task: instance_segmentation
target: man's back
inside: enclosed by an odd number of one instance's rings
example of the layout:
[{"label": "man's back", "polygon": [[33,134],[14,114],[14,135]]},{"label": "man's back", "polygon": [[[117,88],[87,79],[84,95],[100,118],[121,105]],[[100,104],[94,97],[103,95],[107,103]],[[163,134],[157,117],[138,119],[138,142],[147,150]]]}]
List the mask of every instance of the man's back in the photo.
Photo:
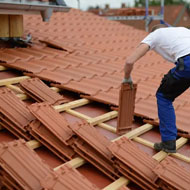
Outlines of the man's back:
[{"label": "man's back", "polygon": [[171,62],[173,62],[177,61],[178,58],[183,56],[189,54],[190,50],[190,30],[186,28],[182,27],[170,27],[166,28],[161,28],[149,34],[142,42],[143,43],[145,43],[149,45],[151,49],[155,50],[156,52],[160,54],[166,59]]}]

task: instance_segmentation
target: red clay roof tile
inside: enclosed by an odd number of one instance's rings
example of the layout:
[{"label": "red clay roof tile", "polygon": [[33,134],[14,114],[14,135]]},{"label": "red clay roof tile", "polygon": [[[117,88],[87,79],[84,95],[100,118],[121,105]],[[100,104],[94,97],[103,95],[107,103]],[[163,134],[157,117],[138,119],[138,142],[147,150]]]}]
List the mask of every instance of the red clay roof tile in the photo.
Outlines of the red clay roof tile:
[{"label": "red clay roof tile", "polygon": [[27,134],[26,135],[27,130],[26,128],[31,121],[35,119],[31,113],[30,113],[25,104],[25,103],[20,100],[10,89],[4,88],[0,88],[0,107],[1,121],[2,119],[4,123],[5,121],[5,128],[7,125],[7,129],[11,131],[11,127],[13,130],[13,131],[17,131],[17,136],[19,135],[22,137],[26,138]]},{"label": "red clay roof tile", "polygon": [[41,181],[41,183],[44,188],[44,190],[101,190],[89,181],[75,169],[73,169],[69,164],[62,166],[59,170],[46,177],[45,179]]},{"label": "red clay roof tile", "polygon": [[106,91],[99,91],[94,95],[88,96],[90,95],[84,95],[81,97],[85,97],[85,98],[99,102],[106,103],[104,104],[109,104],[113,105],[118,106],[119,98],[119,90],[120,90],[119,88],[115,89],[113,88],[111,88]]},{"label": "red clay roof tile", "polygon": [[46,177],[51,171],[49,167],[44,163],[42,161],[34,151],[27,146],[25,141],[23,140],[19,140],[17,141],[13,141],[9,143],[4,143],[0,144],[0,162],[1,170],[0,174],[2,179],[4,179],[4,182],[8,184],[12,187],[11,190],[13,187],[17,187],[14,189],[31,190],[41,190],[42,188],[40,181]]},{"label": "red clay roof tile", "polygon": [[119,108],[117,122],[117,133],[120,134],[126,133],[127,130],[130,129],[133,122],[134,111],[135,107],[135,98],[137,86],[136,84],[133,84],[133,88],[132,90],[130,86],[131,85],[122,83],[121,85],[119,101]]},{"label": "red clay roof tile", "polygon": [[172,158],[168,157],[162,161],[154,170],[154,171],[158,177],[157,181],[155,182],[164,190],[173,189],[178,190],[176,189],[185,190],[189,190],[190,188],[189,184],[190,180],[190,176],[189,171],[188,171],[184,168],[183,167],[178,165]]},{"label": "red clay roof tile", "polygon": [[73,49],[72,49],[69,47],[63,44],[63,42],[59,43],[61,42],[54,40],[40,40],[40,42],[44,43],[49,47],[56,48],[57,49],[64,50],[70,53],[71,53],[75,50]]},{"label": "red clay roof tile", "polygon": [[109,177],[112,179],[115,179],[120,176],[116,173],[114,169],[112,159],[111,161],[112,156],[111,152],[108,149],[109,144],[110,146],[110,141],[100,133],[92,126],[87,123],[87,122],[84,121],[79,123],[75,123],[75,124],[70,126],[73,131],[78,137],[78,138],[73,141],[71,145],[78,154],[85,159],[86,159],[96,167],[98,168]]},{"label": "red clay roof tile", "polygon": [[3,66],[19,70],[24,71],[37,73],[42,71],[43,70],[47,68],[43,66],[41,66],[38,64],[33,64],[36,63],[32,60],[27,62],[19,61],[21,60],[17,61],[13,63],[1,63],[2,66],[3,64]]},{"label": "red clay roof tile", "polygon": [[142,117],[146,117],[150,119],[154,119],[154,120],[158,118],[157,108],[156,110],[155,108],[157,107],[157,103],[156,98],[155,96],[150,96],[146,97],[146,99],[141,99],[136,103],[135,108],[135,115]]},{"label": "red clay roof tile", "polygon": [[134,182],[140,186],[145,190],[150,189],[156,190],[159,187],[154,182],[157,176],[154,174],[153,170],[158,164],[158,162],[152,158],[147,154],[139,149],[133,142],[125,137],[124,137],[119,140],[118,140],[111,144],[109,148],[110,150],[116,158],[115,157],[115,162],[116,166],[121,173],[128,179]]},{"label": "red clay roof tile", "polygon": [[[72,137],[73,133],[71,129],[70,130],[69,125],[65,118],[60,114],[52,107],[47,103],[43,102],[45,103],[39,103],[33,104],[28,107],[31,112],[40,122],[36,121],[33,121],[30,125],[31,129],[30,130],[31,135],[32,135],[36,138],[58,156],[65,161],[73,158],[75,154],[73,150],[68,146],[67,140],[68,140]],[[48,136],[49,138],[46,137]]]},{"label": "red clay roof tile", "polygon": [[53,134],[51,130],[50,130],[44,125],[38,121],[37,120],[33,120],[35,121],[31,122],[29,126],[30,126],[29,131],[30,129],[30,134],[37,140],[40,142],[56,155],[62,160],[65,162],[66,162],[74,157],[75,155],[74,151],[69,147],[66,145],[61,141]]},{"label": "red clay roof tile", "polygon": [[67,145],[67,140],[73,135],[72,131],[69,127],[69,125],[66,119],[58,112],[51,106],[47,103],[45,102],[43,103],[37,103],[33,104],[28,107],[32,114],[44,125],[50,130],[51,130],[54,135],[55,135],[62,141]]},{"label": "red clay roof tile", "polygon": [[34,99],[38,102],[46,102],[46,101],[51,104],[55,104],[53,105],[64,103],[68,101],[62,96],[58,93],[52,90],[39,79],[37,78],[33,78],[31,79],[27,79],[20,82],[20,84],[25,93]]}]

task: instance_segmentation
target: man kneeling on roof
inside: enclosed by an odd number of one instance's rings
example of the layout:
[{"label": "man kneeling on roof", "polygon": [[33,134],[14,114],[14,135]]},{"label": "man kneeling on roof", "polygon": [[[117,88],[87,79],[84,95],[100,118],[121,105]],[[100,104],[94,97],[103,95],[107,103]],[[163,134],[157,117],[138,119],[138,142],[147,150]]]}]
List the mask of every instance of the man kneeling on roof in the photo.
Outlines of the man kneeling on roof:
[{"label": "man kneeling on roof", "polygon": [[159,87],[156,94],[158,111],[158,115],[160,123],[159,125],[161,136],[162,142],[154,144],[154,149],[158,151],[162,150],[168,153],[176,153],[176,141],[177,133],[176,122],[176,118],[174,109],[173,105],[173,101],[187,89],[190,87],[190,30],[186,28],[182,27],[168,27],[165,25],[160,24],[153,27],[150,34],[145,38],[131,55],[127,59],[124,70],[125,74],[123,82],[126,83],[132,84],[132,80],[130,76],[134,63],[140,58],[146,54],[149,50],[153,50],[159,54],[164,58],[169,61],[175,63],[175,67],[170,70],[163,78]]}]

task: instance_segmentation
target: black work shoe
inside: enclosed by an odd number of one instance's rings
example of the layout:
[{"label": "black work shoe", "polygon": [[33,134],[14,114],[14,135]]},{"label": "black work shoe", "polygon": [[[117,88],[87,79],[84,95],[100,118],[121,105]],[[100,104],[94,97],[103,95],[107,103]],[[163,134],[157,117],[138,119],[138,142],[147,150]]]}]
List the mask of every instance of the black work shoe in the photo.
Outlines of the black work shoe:
[{"label": "black work shoe", "polygon": [[171,141],[166,141],[158,143],[155,143],[154,145],[154,149],[157,151],[161,151],[162,150],[166,152],[167,153],[176,153],[176,140],[169,140]]}]

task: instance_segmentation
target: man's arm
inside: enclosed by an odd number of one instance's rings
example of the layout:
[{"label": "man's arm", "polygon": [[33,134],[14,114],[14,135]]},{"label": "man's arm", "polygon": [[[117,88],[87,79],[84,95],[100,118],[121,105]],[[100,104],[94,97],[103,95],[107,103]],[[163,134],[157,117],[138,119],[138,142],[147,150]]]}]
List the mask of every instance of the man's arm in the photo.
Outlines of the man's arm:
[{"label": "man's arm", "polygon": [[148,44],[147,44],[144,43],[140,44],[132,54],[127,58],[126,63],[124,69],[124,79],[129,79],[130,77],[131,72],[133,68],[134,63],[143,56],[147,53],[150,48]]}]

